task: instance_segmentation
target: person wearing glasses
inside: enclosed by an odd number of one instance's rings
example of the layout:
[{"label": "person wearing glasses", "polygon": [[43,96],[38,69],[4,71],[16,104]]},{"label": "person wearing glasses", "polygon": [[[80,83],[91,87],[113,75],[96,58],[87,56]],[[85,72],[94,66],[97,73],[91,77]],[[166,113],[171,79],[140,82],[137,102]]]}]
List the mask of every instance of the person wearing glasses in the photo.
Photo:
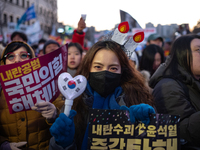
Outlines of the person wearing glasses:
[{"label": "person wearing glasses", "polygon": [[[52,103],[47,102],[43,102],[38,105],[32,107],[33,110],[18,112],[19,113],[10,114],[9,111],[4,94],[2,89],[0,87],[0,146],[0,150],[18,150],[22,149],[31,150],[47,150],[49,146],[49,142],[51,135],[49,129],[51,125],[57,117],[57,113],[63,105],[63,100],[58,98]],[[1,61],[1,65],[7,65],[17,63],[28,60],[35,57],[34,51],[32,49],[27,43],[19,41],[13,41],[7,45],[2,54]]]},{"label": "person wearing glasses", "polygon": [[180,136],[182,145],[180,149],[193,149],[200,149],[200,87],[200,36],[196,35],[187,35],[179,37],[175,40],[172,46],[169,57],[165,63],[161,64],[152,77],[149,83],[151,88],[153,88],[153,94],[155,101],[155,105],[158,113],[176,115],[180,115]]}]

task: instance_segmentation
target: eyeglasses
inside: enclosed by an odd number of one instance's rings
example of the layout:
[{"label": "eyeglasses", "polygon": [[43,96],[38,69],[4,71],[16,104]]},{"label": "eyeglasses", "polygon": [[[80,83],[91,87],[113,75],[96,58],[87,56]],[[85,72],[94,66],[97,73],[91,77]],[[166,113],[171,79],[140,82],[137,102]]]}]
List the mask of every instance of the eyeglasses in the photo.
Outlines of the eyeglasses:
[{"label": "eyeglasses", "polygon": [[16,57],[16,55],[20,55],[19,56],[21,60],[26,60],[30,55],[30,53],[26,52],[20,52],[19,54],[15,54],[12,52],[9,53],[4,56],[4,57],[10,61],[15,61]]}]

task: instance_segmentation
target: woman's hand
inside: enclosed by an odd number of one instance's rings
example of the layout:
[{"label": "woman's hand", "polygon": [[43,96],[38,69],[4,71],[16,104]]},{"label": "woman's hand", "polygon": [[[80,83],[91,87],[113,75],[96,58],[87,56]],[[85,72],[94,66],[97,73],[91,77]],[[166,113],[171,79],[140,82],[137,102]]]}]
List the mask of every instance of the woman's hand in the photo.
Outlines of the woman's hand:
[{"label": "woman's hand", "polygon": [[27,144],[27,142],[26,141],[20,142],[14,142],[8,143],[10,142],[6,141],[4,142],[0,145],[0,149],[3,150],[22,150],[19,148]]},{"label": "woman's hand", "polygon": [[81,17],[78,23],[78,27],[77,30],[79,33],[83,32],[83,29],[86,28],[86,24],[84,19],[82,18]]},{"label": "woman's hand", "polygon": [[72,144],[74,139],[75,130],[75,126],[73,121],[73,117],[76,115],[76,111],[75,110],[71,110],[70,113],[69,117],[68,117],[63,113],[62,112],[53,124],[50,129],[50,132],[53,137],[54,135],[55,141],[56,141],[58,145],[62,146],[64,148]]},{"label": "woman's hand", "polygon": [[146,125],[148,125],[150,123],[150,119],[149,117],[151,116],[148,116],[152,113],[155,113],[155,111],[153,107],[147,104],[141,103],[143,104],[133,105],[129,107],[131,108],[129,108],[125,106],[121,106],[121,108],[119,109],[124,110],[128,110],[130,114],[130,119],[131,123],[135,123],[136,120],[141,121]]},{"label": "woman's hand", "polygon": [[31,109],[41,113],[43,117],[47,118],[45,119],[49,119],[53,120],[51,119],[56,119],[57,111],[55,106],[53,106],[55,105],[49,102],[42,102],[40,103],[36,103],[35,106],[31,107]]},{"label": "woman's hand", "polygon": [[12,150],[22,150],[18,148],[21,147],[27,144],[27,142],[18,142],[16,143],[10,143],[10,146]]}]

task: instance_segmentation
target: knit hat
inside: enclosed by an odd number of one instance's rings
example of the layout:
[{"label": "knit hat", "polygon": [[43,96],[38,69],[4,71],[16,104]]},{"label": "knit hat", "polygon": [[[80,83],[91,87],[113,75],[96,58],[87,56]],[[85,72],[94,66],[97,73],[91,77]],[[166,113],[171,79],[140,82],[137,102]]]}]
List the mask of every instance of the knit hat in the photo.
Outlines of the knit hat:
[{"label": "knit hat", "polygon": [[60,47],[59,43],[53,40],[49,40],[45,42],[43,49],[43,53],[46,54],[45,50],[47,46],[51,44],[55,44],[59,46],[57,47]]}]

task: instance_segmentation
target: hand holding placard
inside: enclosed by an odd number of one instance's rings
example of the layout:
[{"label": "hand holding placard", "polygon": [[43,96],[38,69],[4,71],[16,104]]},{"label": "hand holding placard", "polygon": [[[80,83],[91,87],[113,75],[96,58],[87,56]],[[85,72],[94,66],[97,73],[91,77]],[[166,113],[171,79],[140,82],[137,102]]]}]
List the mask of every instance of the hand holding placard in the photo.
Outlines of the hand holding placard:
[{"label": "hand holding placard", "polygon": [[60,74],[60,76],[58,78],[58,86],[60,91],[66,99],[65,102],[65,107],[64,114],[66,114],[66,116],[69,116],[69,113],[73,104],[73,100],[77,97],[82,94],[85,89],[87,84],[87,80],[84,76],[80,75],[77,76],[73,78],[70,74],[65,72],[65,73]]},{"label": "hand holding placard", "polygon": [[146,125],[148,125],[150,121],[150,114],[155,113],[155,111],[153,107],[147,104],[141,103],[142,104],[133,105],[128,108],[127,106],[122,106],[121,105],[120,110],[128,110],[130,114],[130,119],[131,123],[135,123],[136,119],[138,121],[140,121]]},{"label": "hand holding placard", "polygon": [[42,114],[42,116],[46,118],[47,119],[49,120],[47,121],[54,120],[56,119],[57,111],[56,107],[54,106],[55,105],[49,102],[39,102],[41,103],[36,103],[35,105],[31,107],[31,109],[36,111]]}]

